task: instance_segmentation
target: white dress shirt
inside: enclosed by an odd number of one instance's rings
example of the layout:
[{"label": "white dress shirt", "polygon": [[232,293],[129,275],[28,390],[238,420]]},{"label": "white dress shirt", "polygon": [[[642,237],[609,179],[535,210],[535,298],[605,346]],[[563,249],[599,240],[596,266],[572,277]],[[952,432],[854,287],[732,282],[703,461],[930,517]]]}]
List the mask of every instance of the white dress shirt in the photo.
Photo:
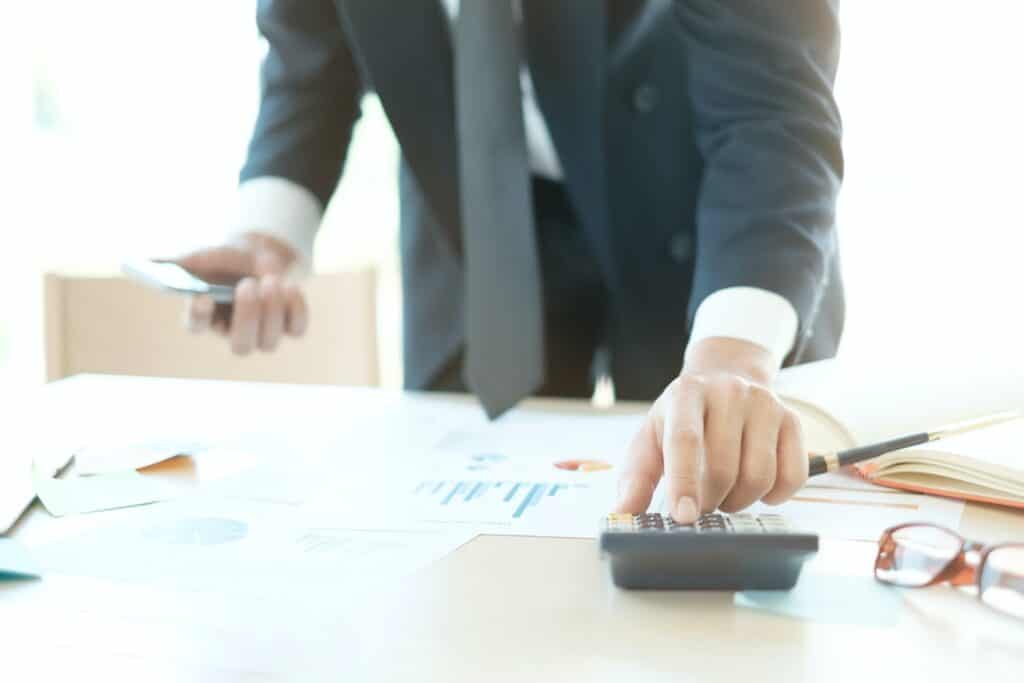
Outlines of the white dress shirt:
[{"label": "white dress shirt", "polygon": [[[713,293],[703,300],[696,311],[688,352],[698,341],[711,337],[729,337],[749,341],[770,350],[779,368],[795,342],[798,325],[797,312],[790,302],[779,294],[755,287],[730,287]],[[292,247],[301,257],[303,268],[308,269],[312,263],[314,240],[323,215],[323,208],[314,194],[297,183],[278,177],[260,177],[244,181],[239,188],[239,213],[234,234],[258,232],[274,236]],[[524,65],[520,73],[524,122],[530,167],[533,173],[554,180],[562,179],[563,171],[547,125],[537,104],[528,68]],[[457,16],[459,0],[440,0],[451,22]]]}]

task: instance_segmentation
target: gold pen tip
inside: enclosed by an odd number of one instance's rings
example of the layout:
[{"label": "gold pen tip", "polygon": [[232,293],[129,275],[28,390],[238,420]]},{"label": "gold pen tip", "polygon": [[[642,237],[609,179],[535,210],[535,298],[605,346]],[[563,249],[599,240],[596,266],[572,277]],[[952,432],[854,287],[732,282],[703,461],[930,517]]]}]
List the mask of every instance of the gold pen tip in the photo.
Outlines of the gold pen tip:
[{"label": "gold pen tip", "polygon": [[929,434],[929,442],[973,431],[979,429],[989,427],[1024,418],[1024,413],[1017,411],[1004,411],[952,424],[939,429]]}]

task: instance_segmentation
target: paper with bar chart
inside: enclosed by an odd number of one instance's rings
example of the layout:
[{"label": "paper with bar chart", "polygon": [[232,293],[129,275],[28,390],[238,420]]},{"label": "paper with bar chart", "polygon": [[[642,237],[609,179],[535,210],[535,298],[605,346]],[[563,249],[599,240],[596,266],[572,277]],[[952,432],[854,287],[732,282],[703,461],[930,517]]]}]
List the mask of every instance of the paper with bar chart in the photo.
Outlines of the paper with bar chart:
[{"label": "paper with bar chart", "polygon": [[358,462],[358,468],[344,467],[312,497],[308,506],[320,514],[369,528],[450,527],[473,530],[477,533],[595,538],[600,521],[614,503],[619,470],[631,440],[643,419],[643,415],[611,416],[550,415],[525,411],[515,411],[493,423],[471,420],[451,421],[447,430],[421,446]]},{"label": "paper with bar chart", "polygon": [[616,474],[614,467],[583,469],[578,466],[566,468],[563,460],[549,459],[537,461],[491,453],[470,456],[402,482],[389,506],[392,510],[429,526],[447,526],[470,527],[481,533],[584,537],[594,537],[599,522],[613,500]]},{"label": "paper with bar chart", "polygon": [[609,488],[604,480],[598,482],[543,480],[535,477],[519,479],[429,479],[418,482],[412,489],[410,506],[423,521],[436,524],[453,523],[460,525],[470,524],[480,532],[583,537],[595,536],[601,516],[607,512]]},{"label": "paper with bar chart", "polygon": [[508,516],[511,520],[520,519],[532,508],[541,505],[545,500],[556,496],[562,491],[564,496],[571,487],[585,487],[587,484],[575,484],[548,482],[500,481],[463,481],[445,480],[435,481],[429,480],[418,483],[413,492],[414,495],[432,498],[440,507],[451,509],[461,503],[470,503],[476,500],[479,507],[493,507],[502,511],[502,516]]},{"label": "paper with bar chart", "polygon": [[457,446],[450,439],[445,448],[432,448],[397,460],[382,460],[354,472],[345,470],[342,481],[325,483],[323,491],[309,505],[327,516],[356,520],[367,528],[455,527],[480,533],[580,537],[595,537],[600,520],[614,503],[616,484],[624,448],[608,443],[601,448],[593,443],[571,446],[563,440],[533,440],[532,452],[527,452],[511,439],[483,439],[461,435]]}]

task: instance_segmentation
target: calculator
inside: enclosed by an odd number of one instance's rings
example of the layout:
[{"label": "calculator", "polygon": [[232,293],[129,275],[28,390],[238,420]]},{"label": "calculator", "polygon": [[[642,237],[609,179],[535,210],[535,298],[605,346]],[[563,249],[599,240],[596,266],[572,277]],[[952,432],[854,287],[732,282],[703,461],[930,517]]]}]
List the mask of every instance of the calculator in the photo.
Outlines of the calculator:
[{"label": "calculator", "polygon": [[704,514],[692,525],[677,524],[669,515],[613,513],[605,518],[600,536],[600,550],[609,563],[613,581],[618,587],[636,589],[769,590],[787,590],[795,585],[804,562],[818,551],[818,535],[793,530],[781,515],[740,513],[728,515],[720,513]]}]

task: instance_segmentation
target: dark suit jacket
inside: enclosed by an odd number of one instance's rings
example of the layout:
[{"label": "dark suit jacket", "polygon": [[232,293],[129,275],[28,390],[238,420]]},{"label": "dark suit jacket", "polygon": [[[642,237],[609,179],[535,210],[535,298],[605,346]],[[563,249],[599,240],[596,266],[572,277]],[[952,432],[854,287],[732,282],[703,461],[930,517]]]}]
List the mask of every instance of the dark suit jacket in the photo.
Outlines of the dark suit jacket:
[{"label": "dark suit jacket", "polygon": [[[799,313],[800,337],[788,363],[834,355],[842,327],[843,309],[834,224],[835,203],[843,170],[840,117],[831,91],[838,60],[838,0],[631,0],[523,0],[527,57],[537,97],[564,170],[566,187],[601,265],[609,294],[609,348],[619,396],[651,397],[678,372],[695,309],[709,293],[731,286],[757,286],[785,296]],[[257,22],[270,47],[262,71],[262,103],[242,178],[279,175],[305,186],[326,204],[338,181],[363,91],[377,92],[402,147],[401,213],[407,386],[421,389],[463,343],[460,228],[449,28],[438,0],[260,0]]]}]

